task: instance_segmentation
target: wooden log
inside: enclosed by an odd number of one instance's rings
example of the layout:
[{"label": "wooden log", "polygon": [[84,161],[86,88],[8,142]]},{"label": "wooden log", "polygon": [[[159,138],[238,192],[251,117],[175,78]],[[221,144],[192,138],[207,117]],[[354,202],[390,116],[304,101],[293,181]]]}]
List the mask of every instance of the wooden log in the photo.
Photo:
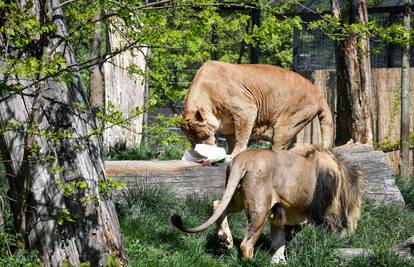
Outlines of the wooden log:
[{"label": "wooden log", "polygon": [[[204,195],[219,194],[223,192],[225,185],[225,164],[207,167],[197,163],[177,160],[171,161],[106,161],[106,170],[107,174],[121,180],[125,181],[128,188],[133,188],[136,184],[145,183],[164,184],[179,195],[184,195],[197,194]],[[385,154],[379,151],[375,151],[368,145],[353,144],[339,147],[333,150],[340,155],[346,163],[356,164],[361,167],[364,177],[364,197],[375,206],[394,204],[401,206],[405,205],[402,196],[395,184],[394,175],[388,164]]]},{"label": "wooden log", "polygon": [[364,198],[371,202],[375,206],[394,204],[400,206],[404,206],[404,201],[401,193],[395,184],[395,177],[393,172],[389,165],[387,158],[384,152],[380,151],[375,151],[370,145],[350,144],[335,148],[334,151],[342,157],[345,163],[358,165],[361,169],[364,177]]},{"label": "wooden log", "polygon": [[414,247],[414,236],[412,236],[401,243],[393,247],[393,251],[397,253],[402,258],[405,260],[414,260],[414,253],[413,255]]},{"label": "wooden log", "polygon": [[188,161],[174,160],[166,161],[106,161],[106,171],[108,175],[121,180],[126,183],[127,188],[132,188],[138,184],[142,183],[161,184],[168,187],[179,195],[189,195],[193,194],[202,195],[208,195],[222,193],[225,186],[225,173],[226,165],[222,164],[215,166],[202,166],[201,164]]},{"label": "wooden log", "polygon": [[351,261],[354,258],[360,256],[368,257],[374,254],[372,250],[363,248],[339,248],[334,250],[339,257],[339,266],[345,266],[347,262]]}]

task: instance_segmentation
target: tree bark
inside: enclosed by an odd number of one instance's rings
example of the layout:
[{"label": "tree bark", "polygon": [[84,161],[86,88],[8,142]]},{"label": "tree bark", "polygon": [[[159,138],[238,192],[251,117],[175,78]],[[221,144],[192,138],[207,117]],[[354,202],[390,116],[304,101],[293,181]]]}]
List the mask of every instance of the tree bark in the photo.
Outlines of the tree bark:
[{"label": "tree bark", "polygon": [[[355,141],[362,143],[372,143],[373,139],[372,100],[371,72],[369,52],[369,41],[367,37],[361,38],[351,31],[344,39],[336,42],[335,48],[336,52],[337,78],[337,86],[338,90],[337,99],[337,119],[336,144],[340,145],[345,143],[351,138]],[[360,23],[364,25],[367,21],[367,12],[365,0],[358,0],[358,18]],[[339,4],[337,0],[331,0],[332,10],[334,16],[343,20],[341,13]],[[350,0],[351,11],[350,18],[354,17],[353,11],[354,1]]]},{"label": "tree bark", "polygon": [[90,47],[90,57],[93,61],[92,60],[93,65],[89,69],[90,78],[89,81],[89,100],[91,107],[92,112],[93,112],[95,116],[97,112],[101,111],[104,107],[104,91],[103,76],[99,62],[101,54],[101,46],[102,40],[101,23],[100,21],[101,15],[99,10],[97,15],[94,20],[97,21],[94,26],[94,32],[91,38]]},{"label": "tree bark", "polygon": [[[402,47],[402,56],[401,79],[401,137],[400,170],[400,174],[404,181],[409,182],[411,175],[411,168],[409,162],[409,101],[410,103],[409,94],[410,90],[409,65],[409,54],[410,46],[407,40],[407,44]],[[409,34],[410,30],[410,8],[411,0],[404,0],[404,13],[403,22],[406,33]]]},{"label": "tree bark", "polygon": [[[258,42],[256,38],[252,38],[255,40],[255,44],[250,44],[249,46],[249,50],[250,64],[258,64],[260,60],[260,50]],[[258,10],[251,10],[250,14],[251,20],[251,34],[254,34],[254,27],[260,27],[261,23],[261,18],[260,11]]]},{"label": "tree bark", "polygon": [[[132,73],[128,71],[129,66],[133,66],[138,70],[144,74],[146,69],[146,58],[149,52],[149,48],[142,48],[140,49],[132,49],[121,53],[111,58],[111,60],[103,64],[103,69],[105,89],[105,103],[107,111],[111,109],[110,103],[124,114],[128,114],[132,110],[138,107],[140,108],[144,107],[145,87],[146,81],[141,73]],[[137,146],[141,143],[142,133],[143,116],[139,115],[129,121],[129,124],[123,127],[115,126],[105,130],[103,134],[104,140],[104,146],[105,150],[118,144],[124,144],[128,146]],[[113,19],[108,28],[108,38],[107,45],[111,52],[116,51],[125,45],[125,40],[122,34],[123,27],[127,27],[122,21]]]},{"label": "tree bark", "polygon": [[[0,126],[4,128],[11,119],[22,122],[24,126],[20,131],[8,131],[0,136],[0,144],[6,164],[6,171],[9,179],[11,204],[16,226],[22,235],[28,247],[39,251],[45,266],[61,266],[65,261],[75,266],[87,261],[93,266],[102,266],[109,255],[116,255],[120,260],[122,265],[127,265],[122,245],[118,220],[111,197],[102,197],[98,184],[105,184],[106,176],[97,137],[93,136],[87,137],[96,126],[86,98],[86,92],[78,71],[73,71],[70,83],[56,78],[40,77],[42,81],[36,83],[23,77],[14,77],[14,80],[24,85],[29,85],[26,94],[3,95],[0,105]],[[58,53],[64,56],[67,66],[76,64],[73,48],[65,38],[68,34],[60,6],[59,0],[33,1],[33,13],[44,23],[50,22],[55,24],[57,30],[54,34],[44,36],[43,48],[37,56],[41,58],[51,59]],[[52,130],[69,131],[73,137],[51,139],[40,131],[48,132]],[[5,76],[0,76],[0,81],[7,85],[14,83]],[[66,193],[62,190],[66,185],[74,189],[72,193]],[[78,103],[87,106],[86,110],[76,107]],[[77,186],[79,182],[85,183],[86,187]],[[28,132],[29,124],[34,128]]]}]

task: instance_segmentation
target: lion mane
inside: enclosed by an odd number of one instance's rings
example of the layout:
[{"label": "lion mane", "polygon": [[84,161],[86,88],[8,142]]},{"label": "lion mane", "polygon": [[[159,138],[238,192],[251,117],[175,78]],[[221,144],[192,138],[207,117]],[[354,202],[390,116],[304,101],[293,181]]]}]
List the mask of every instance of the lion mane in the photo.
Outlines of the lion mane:
[{"label": "lion mane", "polygon": [[341,156],[327,149],[321,149],[317,147],[308,145],[297,145],[294,149],[305,156],[316,155],[316,167],[317,177],[316,184],[311,201],[308,207],[309,218],[311,222],[317,225],[322,225],[335,232],[352,234],[355,230],[360,213],[361,198],[362,174],[358,167],[345,163]]}]

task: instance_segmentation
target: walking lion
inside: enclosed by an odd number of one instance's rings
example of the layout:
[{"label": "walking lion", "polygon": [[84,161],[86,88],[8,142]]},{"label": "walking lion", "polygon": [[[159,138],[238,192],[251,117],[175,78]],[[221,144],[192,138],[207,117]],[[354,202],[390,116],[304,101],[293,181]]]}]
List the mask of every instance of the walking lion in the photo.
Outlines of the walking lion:
[{"label": "walking lion", "polygon": [[245,208],[247,215],[247,224],[245,236],[241,244],[241,248],[244,258],[252,260],[254,247],[261,233],[267,217],[271,224],[271,246],[273,251],[272,262],[277,263],[282,263],[286,261],[284,254],[285,242],[284,225],[293,225],[309,222],[342,234],[353,232],[356,227],[360,212],[362,175],[358,168],[349,165],[342,162],[339,156],[334,154],[331,150],[311,145],[301,144],[290,150],[266,150],[258,149],[245,151],[237,155],[229,165],[227,169],[227,184],[222,199],[213,202],[214,213],[206,222],[196,228],[188,228],[184,226],[179,215],[175,214],[171,218],[173,225],[185,233],[196,233],[204,230],[216,223],[219,228],[218,237],[222,244],[230,249],[233,245],[233,240],[226,218],[227,214],[237,212]]}]

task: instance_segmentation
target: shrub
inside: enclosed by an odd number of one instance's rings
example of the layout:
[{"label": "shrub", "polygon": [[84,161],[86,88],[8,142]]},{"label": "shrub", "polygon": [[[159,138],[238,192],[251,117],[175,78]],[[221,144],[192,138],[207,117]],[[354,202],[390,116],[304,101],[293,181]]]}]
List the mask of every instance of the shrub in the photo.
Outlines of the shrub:
[{"label": "shrub", "polygon": [[143,136],[141,145],[137,147],[128,147],[124,144],[119,144],[110,148],[107,154],[107,158],[110,160],[147,160],[156,159],[160,160],[181,159],[181,158],[185,151],[191,147],[190,142],[181,134],[180,130],[177,130],[177,123],[179,123],[179,116],[172,116],[168,118],[162,115],[158,115],[150,126],[144,126]]},{"label": "shrub", "polygon": [[24,245],[18,233],[15,232],[13,225],[12,216],[9,204],[7,197],[8,185],[3,164],[0,164],[0,205],[4,205],[3,215],[4,221],[4,229],[0,229],[0,266],[42,266],[41,261],[36,251],[31,251],[24,248]]}]

